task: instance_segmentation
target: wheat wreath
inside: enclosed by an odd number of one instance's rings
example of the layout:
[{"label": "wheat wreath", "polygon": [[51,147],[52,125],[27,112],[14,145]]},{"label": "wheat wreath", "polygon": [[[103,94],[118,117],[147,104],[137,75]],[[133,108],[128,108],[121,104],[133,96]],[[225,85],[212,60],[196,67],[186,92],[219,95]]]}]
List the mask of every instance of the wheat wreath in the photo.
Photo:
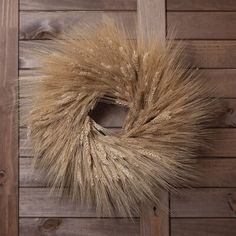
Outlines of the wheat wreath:
[{"label": "wheat wreath", "polygon": [[[179,45],[171,43],[162,44],[155,38],[145,45],[130,39],[130,35],[113,24],[103,26],[74,31],[65,35],[62,40],[55,40],[53,46],[53,52],[41,51],[42,65],[40,69],[44,76],[38,82],[31,101],[31,111],[28,122],[29,128],[28,134],[33,145],[36,168],[43,171],[45,177],[50,185],[62,194],[66,192],[77,202],[94,206],[99,214],[112,214],[116,212],[130,216],[139,210],[141,203],[154,203],[158,205],[161,189],[169,189],[186,183],[193,175],[193,163],[198,151],[205,143],[207,128],[213,117],[213,106],[206,86],[182,60],[182,51]],[[105,128],[98,124],[91,118],[90,113],[101,99],[125,107],[128,111],[122,129],[117,133]]]}]

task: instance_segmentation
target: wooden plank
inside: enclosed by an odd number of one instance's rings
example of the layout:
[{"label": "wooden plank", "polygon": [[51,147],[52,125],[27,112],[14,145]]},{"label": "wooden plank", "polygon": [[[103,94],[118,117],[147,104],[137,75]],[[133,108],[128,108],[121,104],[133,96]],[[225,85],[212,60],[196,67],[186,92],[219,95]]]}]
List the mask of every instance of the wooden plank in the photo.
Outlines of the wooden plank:
[{"label": "wooden plank", "polygon": [[[152,42],[153,38],[158,38],[159,43],[165,44],[166,38],[166,9],[165,0],[138,0],[137,3],[137,40],[139,45],[145,45],[149,46],[149,43]],[[166,211],[164,211],[160,208],[152,206],[147,206],[143,205],[140,218],[140,230],[141,236],[165,236],[169,235],[169,193],[163,189],[162,195],[161,204],[166,206]]]},{"label": "wooden plank", "polygon": [[236,98],[236,89],[235,91],[236,85],[236,70],[234,69],[201,69],[200,72],[202,75],[199,77],[201,78],[208,82],[210,86],[214,88],[216,93],[215,95],[218,97],[225,98]]},{"label": "wooden plank", "polygon": [[139,236],[139,219],[114,219],[110,218],[102,219],[97,218],[88,219],[74,218],[70,219],[66,218],[20,218],[20,236],[40,236],[44,235],[69,236],[81,235],[86,236]]},{"label": "wooden plank", "polygon": [[[190,62],[197,67],[203,69],[210,69],[208,68],[215,69],[232,69],[236,68],[236,41],[232,40],[233,41],[224,41],[212,40],[214,41],[206,40],[208,41],[200,40],[189,40],[184,42],[185,46],[184,56],[186,57],[186,61]],[[27,69],[34,68],[40,66],[34,55],[31,51],[38,49],[50,48],[50,43],[46,40],[39,40],[35,41],[20,41],[20,57],[19,61],[21,69]]]},{"label": "wooden plank", "polygon": [[[236,98],[236,69],[201,69],[200,71],[199,69],[200,75],[199,79],[203,79],[203,80],[208,82],[210,87],[214,88],[216,97],[225,98]],[[30,90],[28,86],[28,84],[32,82],[31,81],[39,79],[40,77],[39,73],[38,73],[34,70],[21,70],[20,73],[20,98],[22,98],[29,95],[30,94]],[[25,59],[20,58],[22,59],[21,61]],[[26,64],[29,62],[25,62]]]},{"label": "wooden plank", "polygon": [[195,236],[231,236],[236,235],[236,219],[224,219],[220,218],[222,219],[172,219],[171,222],[171,235],[174,236],[184,236],[182,235],[190,236],[188,235]]},{"label": "wooden plank", "polygon": [[[171,199],[171,209],[172,217],[190,217],[188,218],[197,217],[236,217],[236,188],[195,188],[193,189],[179,189],[179,195],[172,194]],[[92,209],[87,209],[84,207],[76,207],[68,199],[60,202],[55,195],[49,196],[49,188],[20,188],[20,216],[23,217],[96,217],[96,212]]]},{"label": "wooden plank", "polygon": [[[62,200],[59,196],[57,192],[50,193],[50,188],[20,188],[19,193],[19,216],[22,217],[97,217],[95,209],[89,208],[85,206],[80,206],[65,196]],[[119,215],[117,214],[112,217],[124,217],[124,215]],[[138,217],[135,214],[134,217]]]},{"label": "wooden plank", "polygon": [[174,30],[176,39],[236,39],[236,16],[235,12],[169,12],[167,15],[167,33],[169,38],[169,33],[173,34],[173,28]]},{"label": "wooden plank", "polygon": [[236,144],[235,146],[236,140],[236,130],[234,129],[227,129],[223,128],[221,129],[212,129],[213,133],[212,137],[212,141],[209,143],[210,147],[204,154],[205,156],[212,157],[236,157]]},{"label": "wooden plank", "polygon": [[69,14],[65,11],[45,12],[25,12],[20,12],[20,39],[49,39],[54,38],[60,36],[61,33],[69,31],[76,27],[83,27],[83,25],[95,25],[107,19],[107,17],[114,19],[118,24],[125,25],[130,32],[134,34],[135,19],[135,15],[136,15],[134,11],[119,11],[107,12],[99,11],[101,12],[93,11],[70,11]]},{"label": "wooden plank", "polygon": [[[236,158],[210,158],[202,157],[198,159],[196,167],[199,177],[192,185],[192,187],[236,187]],[[32,165],[32,158],[20,158],[20,187],[46,187],[47,184],[43,177],[33,170]],[[156,214],[149,212],[151,213],[146,213],[147,217]]]},{"label": "wooden plank", "polygon": [[200,158],[199,157],[198,162],[196,167],[199,172],[199,178],[196,182],[191,185],[194,187],[236,187],[236,158]]},{"label": "wooden plank", "polygon": [[229,0],[225,1],[219,0],[201,0],[203,1],[195,0],[167,0],[167,10],[178,11],[236,11],[236,4],[235,0]]},{"label": "wooden plank", "polygon": [[137,6],[136,5],[136,0],[95,0],[97,1],[91,0],[69,0],[71,1],[65,0],[47,0],[41,1],[43,0],[21,0],[20,3],[20,10],[44,10],[48,11],[48,10],[52,11],[65,10],[115,10],[136,10]]},{"label": "wooden plank", "polygon": [[[134,35],[135,17],[136,16],[135,11],[79,11],[70,11],[69,15],[67,11],[44,12],[40,11],[33,12],[29,11],[21,12],[20,17],[20,39],[50,39],[59,36],[62,32],[67,32],[76,26],[79,27],[86,23],[93,24],[100,22],[108,17],[113,18],[119,23],[125,25]],[[174,28],[175,34],[175,38],[184,39],[236,39],[236,31],[234,26],[236,23],[236,14],[232,12],[169,12],[167,15],[167,26],[168,32],[172,33]],[[157,13],[152,17],[151,22],[160,22],[159,18],[162,18]],[[163,27],[165,27],[165,22],[156,28],[161,32]],[[142,22],[142,24],[147,24],[151,27],[149,22]],[[154,6],[148,6],[148,9],[152,7]],[[156,1],[151,1],[152,4]]]},{"label": "wooden plank", "polygon": [[[96,122],[104,127],[113,128],[113,127],[118,128],[122,127],[124,121],[127,113],[127,109],[121,106],[117,105],[102,103],[98,103],[97,105],[91,113],[91,116]],[[225,128],[236,127],[236,99],[220,99],[218,101],[221,105],[222,112],[219,117],[217,121],[211,124],[211,127],[220,127]],[[19,105],[20,115],[20,127],[26,127],[28,114],[29,114],[30,106],[26,99],[22,98],[19,101],[20,107]],[[24,93],[23,96],[27,96]]]},{"label": "wooden plank", "polygon": [[236,217],[236,188],[197,188],[195,189],[179,189],[179,195],[173,194],[171,196],[171,202],[170,200],[171,208],[171,213],[172,217],[232,217]]},{"label": "wooden plank", "polygon": [[0,121],[0,135],[1,133],[0,142],[0,210],[1,214],[0,221],[0,235],[5,236],[18,236],[18,157],[18,134],[17,127],[18,123],[17,116],[17,95],[18,65],[17,61],[18,53],[18,0],[2,0],[0,3],[0,68]]},{"label": "wooden plank", "polygon": [[[201,154],[201,156],[212,157],[227,157],[231,158],[236,157],[236,144],[235,146],[236,138],[236,129],[226,128],[214,128],[216,129],[211,129],[212,133],[211,141],[209,143],[209,148],[205,152]],[[22,128],[21,130],[20,143],[20,156],[27,157],[31,157],[32,155],[32,148],[28,139],[27,141],[26,134],[26,128]]]},{"label": "wooden plank", "polygon": [[165,191],[163,191],[162,201],[162,205],[163,209],[159,209],[158,207],[148,206],[143,205],[142,207],[142,211],[140,221],[140,235],[147,236],[165,236],[169,235],[169,193]]},{"label": "wooden plank", "polygon": [[187,61],[190,62],[197,67],[202,68],[227,68],[229,69],[236,68],[236,41],[226,41],[212,40],[214,41],[206,40],[207,41],[201,40],[189,40],[185,42],[186,47],[184,51],[186,58]]}]

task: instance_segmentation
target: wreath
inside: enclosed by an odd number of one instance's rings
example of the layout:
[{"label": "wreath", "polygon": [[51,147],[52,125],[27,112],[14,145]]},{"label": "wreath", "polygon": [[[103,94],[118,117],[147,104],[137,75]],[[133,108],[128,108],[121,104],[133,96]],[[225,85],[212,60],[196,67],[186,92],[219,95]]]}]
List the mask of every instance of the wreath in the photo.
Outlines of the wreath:
[{"label": "wreath", "polygon": [[[209,96],[209,90],[202,80],[197,78],[193,69],[186,65],[182,57],[182,50],[179,44],[171,42],[167,42],[164,47],[156,38],[145,44],[130,39],[130,35],[124,30],[120,30],[116,25],[104,25],[95,29],[87,28],[74,31],[63,36],[63,40],[55,40],[53,44],[53,52],[44,51],[40,53],[43,63],[41,69],[43,75],[37,84],[32,100],[31,111],[28,123],[30,139],[33,145],[36,168],[43,171],[45,177],[53,189],[59,189],[60,193],[68,193],[71,198],[77,202],[94,206],[99,214],[112,214],[117,211],[121,214],[130,216],[139,211],[141,203],[160,203],[160,189],[169,189],[182,185],[191,180],[194,175],[194,167],[195,157],[204,144],[208,126],[213,117],[213,103]],[[125,107],[128,111],[123,126],[118,133],[103,127],[92,119],[90,113],[101,100],[107,101]]]}]

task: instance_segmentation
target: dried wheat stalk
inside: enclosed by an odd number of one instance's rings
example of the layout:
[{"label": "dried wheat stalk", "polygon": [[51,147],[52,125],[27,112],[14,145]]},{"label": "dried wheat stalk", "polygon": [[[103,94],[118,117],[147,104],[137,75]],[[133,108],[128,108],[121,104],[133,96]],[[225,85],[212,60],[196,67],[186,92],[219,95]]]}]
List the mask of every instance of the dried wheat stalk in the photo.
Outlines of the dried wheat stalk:
[{"label": "dried wheat stalk", "polygon": [[[111,24],[93,29],[78,30],[64,36],[63,40],[55,40],[53,53],[42,52],[43,64],[41,70],[45,76],[41,78],[31,99],[32,107],[29,119],[29,136],[33,144],[36,167],[43,171],[46,178],[53,188],[59,188],[61,193],[68,192],[75,201],[96,207],[98,214],[108,215],[118,211],[120,214],[130,216],[139,210],[140,203],[159,202],[159,192],[162,188],[169,189],[186,182],[193,177],[193,162],[198,150],[204,145],[208,125],[214,116],[212,101],[209,97],[209,91],[202,80],[196,79],[192,69],[188,69],[181,58],[181,47],[168,42],[165,47],[153,38],[153,42],[143,45],[137,45],[134,40],[128,40],[128,33]],[[99,125],[88,114],[102,97],[128,108],[128,113],[121,132],[114,134]]]}]

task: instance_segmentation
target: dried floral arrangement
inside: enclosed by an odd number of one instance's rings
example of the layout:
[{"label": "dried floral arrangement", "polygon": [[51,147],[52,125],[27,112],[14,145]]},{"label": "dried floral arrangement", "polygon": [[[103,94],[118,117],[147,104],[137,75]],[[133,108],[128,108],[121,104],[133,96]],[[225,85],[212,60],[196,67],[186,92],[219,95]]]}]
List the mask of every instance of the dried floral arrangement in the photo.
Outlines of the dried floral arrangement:
[{"label": "dried floral arrangement", "polygon": [[[68,193],[74,201],[93,206],[97,209],[98,214],[108,215],[117,212],[121,214],[130,216],[139,211],[141,203],[159,203],[161,189],[170,189],[188,182],[194,176],[193,165],[198,150],[204,146],[208,126],[214,117],[213,102],[209,95],[209,90],[201,80],[197,79],[192,70],[182,61],[182,50],[180,45],[170,42],[163,45],[155,38],[145,45],[134,40],[126,40],[131,37],[125,30],[121,30],[113,24],[103,26],[74,31],[65,35],[62,40],[56,40],[53,45],[54,53],[42,52],[41,56],[43,63],[41,70],[44,75],[37,83],[34,95],[31,99],[31,111],[28,122],[29,128],[28,134],[33,145],[36,168],[43,171],[45,177],[52,188],[58,189],[61,194]],[[101,99],[126,107],[128,112],[122,128],[119,133],[114,133],[98,124],[90,117],[90,112]]]}]

